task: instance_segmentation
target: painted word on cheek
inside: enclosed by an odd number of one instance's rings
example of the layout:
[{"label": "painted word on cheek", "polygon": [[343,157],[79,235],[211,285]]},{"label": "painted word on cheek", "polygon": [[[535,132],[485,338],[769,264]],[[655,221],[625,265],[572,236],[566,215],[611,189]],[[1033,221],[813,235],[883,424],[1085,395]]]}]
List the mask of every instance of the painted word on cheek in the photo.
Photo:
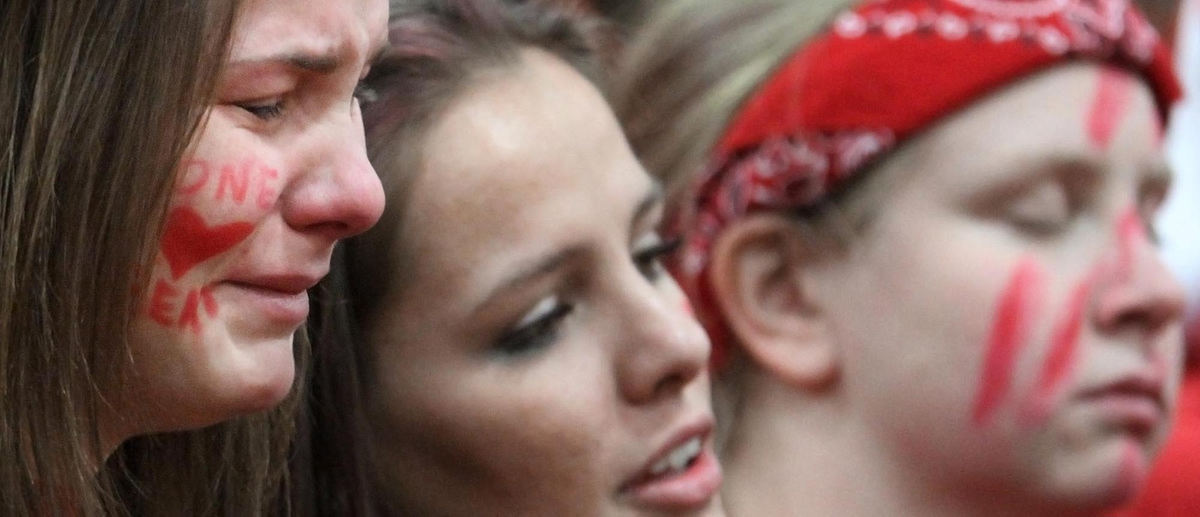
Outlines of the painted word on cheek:
[{"label": "painted word on cheek", "polygon": [[278,194],[276,183],[279,177],[278,170],[258,163],[253,160],[245,160],[238,164],[226,164],[216,167],[206,160],[192,159],[186,163],[182,182],[178,188],[178,193],[183,196],[191,196],[201,192],[211,185],[212,194],[215,199],[241,205],[245,203],[253,190],[255,205],[262,209],[269,209],[274,204]]},{"label": "painted word on cheek", "polygon": [[[167,281],[158,280],[153,290],[149,306],[149,316],[156,322],[165,327],[176,327],[189,330],[198,334],[202,328],[199,316],[201,305],[210,319],[218,314],[218,305],[211,292],[211,287],[205,287],[189,290],[182,296],[177,288]],[[183,301],[182,305],[177,305],[181,297]]]},{"label": "painted word on cheek", "polygon": [[1134,85],[1133,80],[1122,72],[1112,67],[1105,67],[1100,70],[1097,82],[1097,89],[1088,113],[1086,130],[1090,142],[1098,148],[1107,149],[1111,143],[1123,114],[1127,109],[1131,99]]},{"label": "painted word on cheek", "polygon": [[1028,338],[1032,321],[1043,296],[1045,275],[1034,260],[1026,258],[1017,265],[1000,297],[996,310],[983,367],[981,384],[975,400],[972,418],[974,425],[983,425],[987,423],[1010,388],[1016,357]]},{"label": "painted word on cheek", "polygon": [[[208,225],[198,213],[188,206],[175,207],[168,214],[160,248],[167,262],[173,279],[177,280],[197,265],[227,251],[247,238],[255,227],[249,222],[237,222],[220,225]],[[218,306],[209,286],[188,290],[181,295],[179,288],[167,281],[160,279],[156,283],[152,292],[148,312],[152,320],[166,327],[177,327],[199,333],[201,327],[200,312],[201,306],[210,318],[217,316]],[[183,299],[181,306],[177,306],[176,301]]]}]

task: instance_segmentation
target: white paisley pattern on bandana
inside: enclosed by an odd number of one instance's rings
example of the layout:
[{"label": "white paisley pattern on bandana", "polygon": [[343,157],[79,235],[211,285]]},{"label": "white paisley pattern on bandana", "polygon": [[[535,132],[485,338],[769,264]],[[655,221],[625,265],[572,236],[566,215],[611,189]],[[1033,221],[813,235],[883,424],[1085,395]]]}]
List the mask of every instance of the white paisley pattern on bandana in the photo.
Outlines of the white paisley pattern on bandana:
[{"label": "white paisley pattern on bandana", "polygon": [[712,242],[726,225],[754,211],[800,209],[822,202],[829,193],[914,134],[994,88],[1055,63],[1075,59],[1115,63],[1143,76],[1153,88],[1162,114],[1179,94],[1168,53],[1150,24],[1125,0],[866,0],[833,18],[826,34],[818,36],[794,52],[733,117],[705,170],[682,198],[674,200],[668,215],[667,233],[684,237],[683,249],[667,265],[692,300],[698,317],[712,336],[714,366],[721,366],[728,331],[715,311],[705,277]]}]

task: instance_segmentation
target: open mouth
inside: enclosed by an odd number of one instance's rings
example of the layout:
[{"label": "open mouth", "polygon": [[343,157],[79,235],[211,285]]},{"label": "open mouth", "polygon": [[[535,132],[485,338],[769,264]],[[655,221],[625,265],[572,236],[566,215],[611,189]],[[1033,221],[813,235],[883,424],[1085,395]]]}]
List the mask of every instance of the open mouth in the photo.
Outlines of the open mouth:
[{"label": "open mouth", "polygon": [[696,436],[669,452],[667,456],[652,465],[649,472],[649,477],[654,478],[670,476],[681,473],[696,462],[702,450],[703,442],[700,436]]},{"label": "open mouth", "polygon": [[717,493],[722,480],[721,470],[708,442],[709,427],[685,435],[682,440],[659,455],[644,469],[622,488],[621,492],[628,496],[640,506],[661,511],[697,510],[706,507]]}]

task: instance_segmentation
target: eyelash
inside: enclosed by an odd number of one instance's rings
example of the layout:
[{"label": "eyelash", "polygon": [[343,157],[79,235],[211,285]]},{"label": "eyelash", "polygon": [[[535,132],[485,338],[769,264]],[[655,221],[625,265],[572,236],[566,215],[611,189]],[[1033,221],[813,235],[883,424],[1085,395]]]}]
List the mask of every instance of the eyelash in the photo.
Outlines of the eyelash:
[{"label": "eyelash", "polygon": [[506,332],[497,339],[493,347],[495,351],[502,355],[510,357],[521,356],[547,347],[557,339],[562,321],[573,312],[574,308],[571,304],[563,303],[556,298],[552,309],[544,315],[528,323]]},{"label": "eyelash", "polygon": [[677,251],[682,244],[682,240],[678,238],[674,238],[666,241],[661,241],[653,245],[634,254],[633,259],[639,270],[644,277],[651,281],[657,281],[661,276],[664,271],[662,264],[662,260]]},{"label": "eyelash", "polygon": [[237,104],[238,107],[246,111],[256,117],[264,121],[270,121],[282,115],[283,109],[283,103],[280,99],[268,104]]}]

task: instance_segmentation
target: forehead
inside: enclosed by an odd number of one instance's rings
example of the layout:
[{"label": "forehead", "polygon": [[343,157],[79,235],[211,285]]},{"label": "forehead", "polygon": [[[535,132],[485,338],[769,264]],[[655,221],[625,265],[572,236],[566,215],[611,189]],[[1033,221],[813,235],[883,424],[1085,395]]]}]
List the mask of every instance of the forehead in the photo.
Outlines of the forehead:
[{"label": "forehead", "polygon": [[234,59],[252,59],[269,57],[274,52],[282,52],[325,55],[348,56],[363,60],[372,49],[385,41],[388,12],[387,0],[248,0],[242,7],[234,29],[232,55]]},{"label": "forehead", "polygon": [[[1143,81],[1127,72],[1107,70],[1096,64],[1079,63],[1054,67],[1016,82],[1003,89],[988,95],[949,117],[912,141],[896,157],[906,168],[921,169],[914,179],[918,183],[933,182],[969,190],[989,181],[1001,181],[1022,173],[1036,174],[1040,168],[1057,163],[1087,163],[1114,170],[1157,170],[1162,168],[1162,156],[1158,146],[1159,121],[1152,93]],[[1097,101],[1106,80],[1122,82],[1121,88],[1128,93],[1117,103]],[[1097,116],[1112,123],[1113,140],[1111,144],[1095,142]]]},{"label": "forehead", "polygon": [[422,163],[408,196],[402,241],[421,277],[447,275],[452,279],[482,280],[501,273],[515,263],[544,253],[569,241],[598,240],[628,233],[630,213],[653,184],[631,153],[611,110],[593,86],[565,63],[540,51],[527,50],[519,63],[478,80],[455,100],[426,134]]}]

